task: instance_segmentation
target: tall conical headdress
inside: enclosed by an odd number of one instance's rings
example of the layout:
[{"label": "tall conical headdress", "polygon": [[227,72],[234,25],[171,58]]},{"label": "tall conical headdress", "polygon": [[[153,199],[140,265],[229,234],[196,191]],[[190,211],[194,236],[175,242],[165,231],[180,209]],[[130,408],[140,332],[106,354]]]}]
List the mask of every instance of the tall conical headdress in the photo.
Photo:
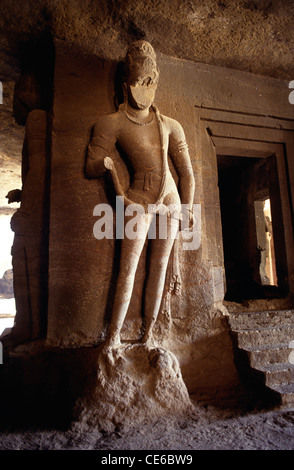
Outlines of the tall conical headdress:
[{"label": "tall conical headdress", "polygon": [[126,78],[130,75],[131,70],[135,67],[144,76],[148,75],[151,79],[153,83],[157,83],[159,78],[159,72],[156,61],[156,54],[153,48],[150,43],[144,40],[140,40],[132,43],[129,47],[127,51],[125,64],[126,68]]}]

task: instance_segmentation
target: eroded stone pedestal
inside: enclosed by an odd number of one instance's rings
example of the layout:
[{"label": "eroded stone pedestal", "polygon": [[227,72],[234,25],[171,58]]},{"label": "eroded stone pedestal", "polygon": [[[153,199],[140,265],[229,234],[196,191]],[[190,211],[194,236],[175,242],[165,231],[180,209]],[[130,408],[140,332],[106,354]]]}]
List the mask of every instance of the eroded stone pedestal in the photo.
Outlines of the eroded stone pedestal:
[{"label": "eroded stone pedestal", "polygon": [[178,361],[172,353],[160,347],[151,347],[141,344],[127,344],[117,348],[102,348],[99,353],[98,360],[97,378],[89,395],[85,398],[78,401],[76,411],[77,420],[85,425],[96,426],[106,431],[112,431],[116,428],[127,427],[149,418],[170,414],[177,415],[192,411],[192,406],[187,389],[183,381]]}]

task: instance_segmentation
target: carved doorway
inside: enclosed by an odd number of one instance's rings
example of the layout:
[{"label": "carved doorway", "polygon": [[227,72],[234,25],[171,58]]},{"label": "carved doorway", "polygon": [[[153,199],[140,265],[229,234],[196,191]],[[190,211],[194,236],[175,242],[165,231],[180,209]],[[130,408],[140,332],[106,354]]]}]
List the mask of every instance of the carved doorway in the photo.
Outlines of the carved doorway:
[{"label": "carved doorway", "polygon": [[276,155],[263,157],[224,155],[217,155],[218,176],[223,242],[225,277],[225,300],[239,302],[249,299],[280,297],[286,295],[288,289],[287,278],[286,252],[279,183],[277,173]]}]

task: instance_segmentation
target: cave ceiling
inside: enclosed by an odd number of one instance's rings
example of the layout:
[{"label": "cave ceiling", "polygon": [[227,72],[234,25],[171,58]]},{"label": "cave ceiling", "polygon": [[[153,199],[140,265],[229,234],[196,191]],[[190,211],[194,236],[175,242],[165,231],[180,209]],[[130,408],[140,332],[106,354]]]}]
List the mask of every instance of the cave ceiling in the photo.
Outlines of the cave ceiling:
[{"label": "cave ceiling", "polygon": [[293,21],[294,17],[294,0],[118,0],[0,0],[0,28],[2,40],[2,52],[5,56],[1,66],[6,65],[6,73],[12,77],[20,43],[33,35],[37,35],[44,31],[50,32],[53,37],[100,56],[106,56],[113,59],[121,59],[129,42],[138,38],[145,38],[151,42],[157,51],[167,55],[199,62],[233,68],[283,79],[293,79],[294,73],[293,51],[294,47]]}]

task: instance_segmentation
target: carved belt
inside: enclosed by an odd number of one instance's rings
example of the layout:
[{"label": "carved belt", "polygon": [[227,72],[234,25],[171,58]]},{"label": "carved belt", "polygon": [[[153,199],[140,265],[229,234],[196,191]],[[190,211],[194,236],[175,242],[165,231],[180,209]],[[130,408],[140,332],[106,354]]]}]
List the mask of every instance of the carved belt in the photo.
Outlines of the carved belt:
[{"label": "carved belt", "polygon": [[[139,183],[140,181],[140,189],[143,189],[144,191],[148,191],[154,188],[154,184],[159,185],[157,184],[161,182],[162,176],[158,174],[151,171],[146,171],[148,172],[140,172],[135,174],[135,176],[134,181],[132,186],[135,188],[137,187],[137,182]],[[141,184],[143,181],[143,185]]]}]

